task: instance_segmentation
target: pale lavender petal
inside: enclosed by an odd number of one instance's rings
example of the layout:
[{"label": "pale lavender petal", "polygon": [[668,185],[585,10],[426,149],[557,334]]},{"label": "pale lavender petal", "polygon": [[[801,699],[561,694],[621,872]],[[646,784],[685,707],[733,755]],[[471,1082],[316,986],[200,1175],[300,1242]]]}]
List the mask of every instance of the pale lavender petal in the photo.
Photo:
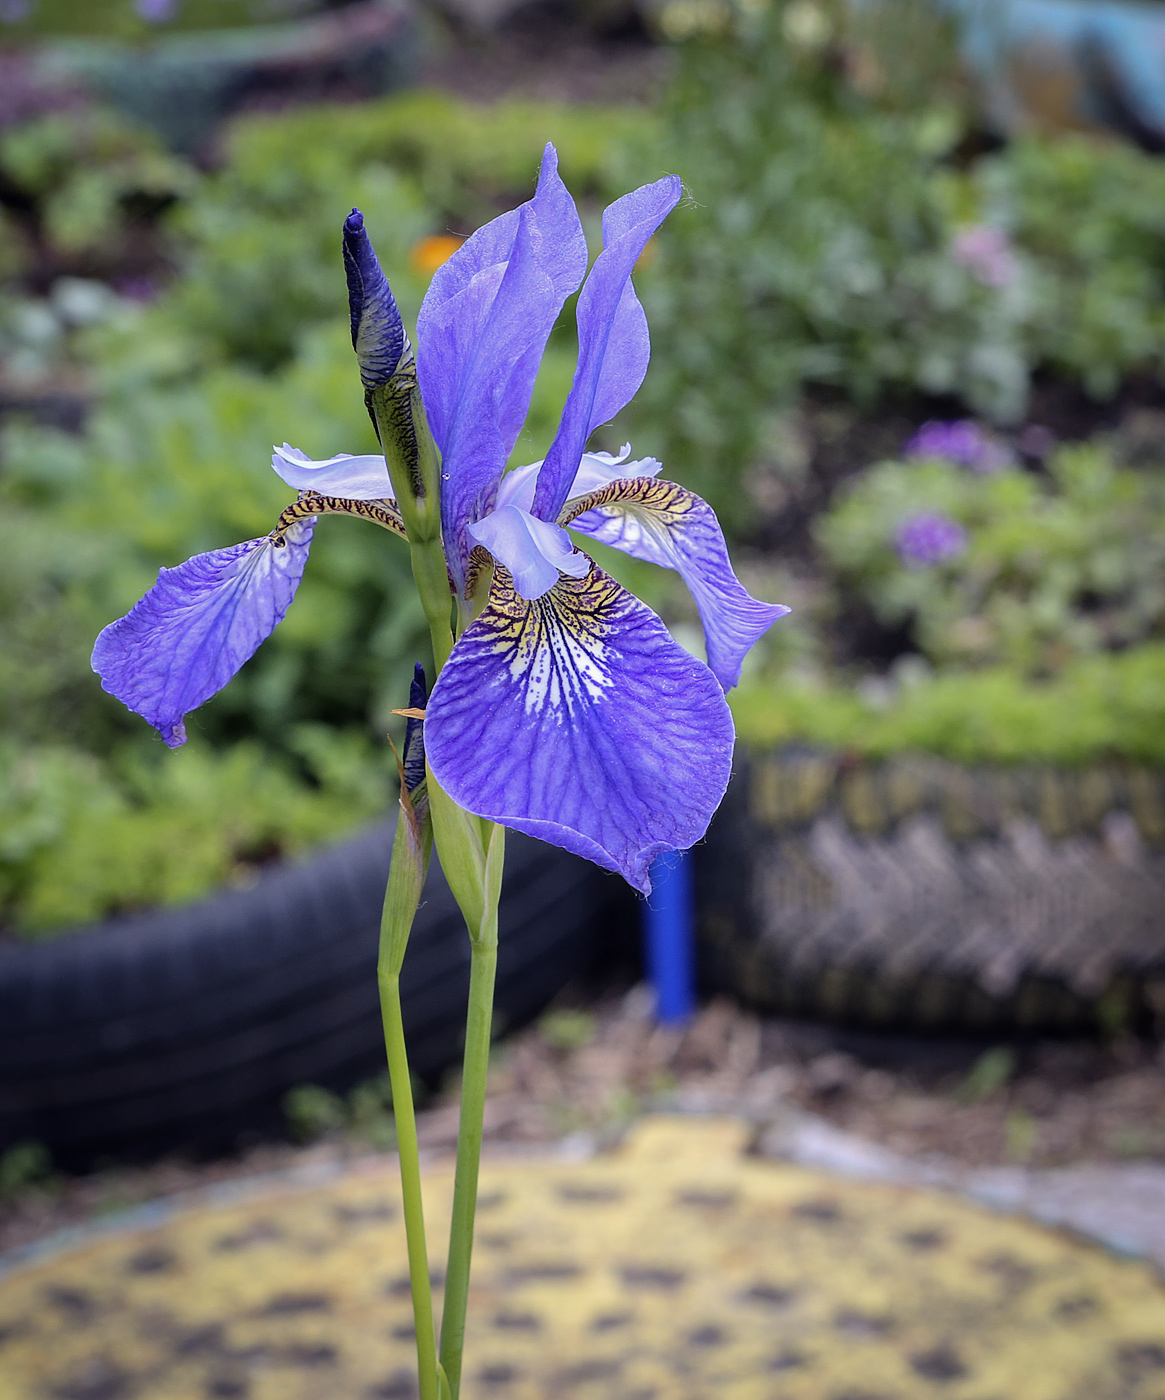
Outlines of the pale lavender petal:
[{"label": "pale lavender petal", "polygon": [[504,505],[468,528],[469,534],[507,568],[513,578],[515,588],[522,597],[531,601],[539,598],[557,583],[560,571],[576,578],[584,576],[590,568],[590,560],[576,549],[567,532],[559,526],[538,519],[514,505]]},{"label": "pale lavender petal", "polygon": [[786,606],[757,601],[744,589],[733,571],[721,529],[712,508],[695,494],[667,480],[620,480],[577,501],[565,518],[572,528],[637,558],[677,570],[693,593],[704,625],[708,663],[726,691],[739,682],[743,658],[754,643],[775,621],[790,611]]},{"label": "pale lavender petal", "polygon": [[272,467],[282,480],[298,491],[304,491],[351,500],[395,500],[384,456],[339,454],[329,459],[313,460],[285,442],[281,447],[273,448]]},{"label": "pale lavender petal", "polygon": [[[631,449],[630,444],[625,444],[617,456],[603,452],[584,453],[568,495],[568,500],[587,494],[616,480],[623,478],[656,476],[663,466],[656,458],[629,460]],[[527,511],[531,510],[539,470],[543,464],[539,461],[513,470],[503,477],[497,496],[497,506],[513,504]]]},{"label": "pale lavender petal", "polygon": [[492,508],[496,486],[525,417],[546,339],[565,300],[578,286],[586,267],[586,243],[574,204],[557,174],[557,157],[548,145],[535,198],[475,233],[435,275],[418,318],[418,373],[428,417],[443,458],[442,521],[451,571],[458,589],[464,585],[469,549],[464,528]]},{"label": "pale lavender petal", "polygon": [[677,203],[682,191],[678,177],[670,176],[623,196],[606,210],[603,221],[604,248],[589,275],[578,300],[579,360],[559,430],[539,475],[533,510],[543,519],[555,519],[564,504],[591,432],[622,409],[636,393],[649,365],[650,345],[646,320],[631,283],[631,273],[649,238]]},{"label": "pale lavender petal", "polygon": [[284,616],[296,592],[306,562],[315,521],[310,518],[289,527],[280,546],[270,536],[199,555],[174,568],[160,570],[157,583],[126,616],[107,626],[97,638],[92,657],[93,669],[101,676],[103,688],[153,725],[171,748],[185,743],[184,717],[224,687]]},{"label": "pale lavender petal", "polygon": [[657,853],[689,847],[702,837],[728,783],[734,735],[730,713],[713,673],[674,642],[658,617],[596,567],[582,580],[564,579],[536,603],[520,599],[504,571],[497,569],[488,606],[459,639],[433,690],[426,712],[426,745],[431,772],[445,791],[467,810],[560,846],[619,873],[644,894],[650,892],[648,866]]}]

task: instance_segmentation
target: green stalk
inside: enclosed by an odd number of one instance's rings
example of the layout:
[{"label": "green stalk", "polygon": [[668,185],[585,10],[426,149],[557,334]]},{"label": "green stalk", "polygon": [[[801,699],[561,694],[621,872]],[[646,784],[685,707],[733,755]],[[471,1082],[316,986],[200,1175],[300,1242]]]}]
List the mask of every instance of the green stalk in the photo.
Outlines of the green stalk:
[{"label": "green stalk", "polygon": [[398,977],[381,968],[378,974],[386,1050],[392,1093],[394,1119],[396,1128],[418,1364],[420,1400],[439,1400],[436,1341],[423,1213],[419,1156],[413,1099],[404,1037]]},{"label": "green stalk", "polygon": [[424,1223],[419,1154],[411,1080],[406,1050],[400,994],[400,973],[409,937],[425,881],[431,849],[431,826],[425,810],[424,783],[418,785],[411,794],[404,790],[404,779],[382,918],[377,973],[397,1141],[416,1341],[420,1400],[440,1400],[431,1288]]},{"label": "green stalk", "polygon": [[[452,1215],[441,1333],[440,1364],[449,1388],[450,1400],[458,1400],[463,1353],[493,1015],[493,1000],[497,958],[498,902],[504,857],[504,828],[489,824],[480,899],[463,906],[471,938],[471,966]],[[441,819],[435,815],[435,827],[440,833]]]}]

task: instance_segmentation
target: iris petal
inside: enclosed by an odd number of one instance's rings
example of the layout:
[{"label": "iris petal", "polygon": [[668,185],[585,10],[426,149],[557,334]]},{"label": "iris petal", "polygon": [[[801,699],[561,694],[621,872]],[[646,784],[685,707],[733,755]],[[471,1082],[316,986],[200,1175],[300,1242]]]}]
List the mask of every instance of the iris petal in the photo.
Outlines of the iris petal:
[{"label": "iris petal", "polygon": [[303,575],[315,522],[309,519],[288,527],[281,546],[270,536],[193,557],[173,569],[161,568],[157,582],[126,616],[107,626],[97,638],[92,657],[93,669],[101,676],[103,688],[156,727],[169,747],[178,747],[187,740],[183,718],[225,686],[285,615]]},{"label": "iris petal", "polygon": [[496,484],[523,423],[546,339],[565,300],[578,286],[586,269],[586,244],[574,203],[558,176],[555,150],[547,146],[536,194],[531,201],[478,230],[436,273],[418,317],[418,376],[434,437],[443,454],[442,523],[451,571],[459,589],[464,585],[469,551],[464,528],[491,508]]},{"label": "iris petal", "polygon": [[670,176],[625,195],[606,209],[603,219],[604,246],[578,298],[579,359],[560,425],[540,473],[532,511],[543,519],[555,519],[566,500],[588,438],[595,427],[611,418],[631,400],[644,378],[651,354],[646,317],[632,287],[631,273],[649,238],[680,199],[682,189],[678,177]]},{"label": "iris petal", "polygon": [[459,639],[434,688],[426,713],[426,743],[431,772],[447,793],[467,810],[570,850],[620,874],[644,894],[650,891],[648,868],[655,854],[690,846],[702,836],[730,777],[733,723],[715,676],[674,642],[657,616],[595,566],[583,580],[563,579],[536,603],[521,599],[504,569],[497,568],[488,606]]},{"label": "iris petal", "polygon": [[395,500],[384,456],[370,454],[357,456],[341,453],[329,459],[315,461],[285,442],[281,447],[273,447],[272,467],[282,480],[297,490],[356,500]]},{"label": "iris petal", "polygon": [[674,483],[646,478],[619,480],[571,504],[563,523],[629,555],[678,571],[694,596],[704,625],[708,663],[726,691],[739,682],[743,657],[759,637],[789,609],[782,605],[765,603],[753,598],[740,583],[731,565],[721,528],[711,507],[698,496]]},{"label": "iris petal", "polygon": [[[568,498],[583,495],[624,477],[644,477],[657,475],[663,466],[658,460],[650,457],[633,461],[628,460],[631,449],[630,444],[625,444],[617,456],[603,452],[584,453],[568,493]],[[526,511],[531,511],[541,461],[513,469],[503,477],[497,493],[497,506],[513,504]]]},{"label": "iris petal", "polygon": [[560,527],[540,520],[514,505],[503,505],[469,528],[469,534],[486,548],[511,573],[517,593],[529,601],[539,598],[557,583],[560,571],[574,577],[583,577],[591,567],[588,557],[578,552],[566,531]]}]

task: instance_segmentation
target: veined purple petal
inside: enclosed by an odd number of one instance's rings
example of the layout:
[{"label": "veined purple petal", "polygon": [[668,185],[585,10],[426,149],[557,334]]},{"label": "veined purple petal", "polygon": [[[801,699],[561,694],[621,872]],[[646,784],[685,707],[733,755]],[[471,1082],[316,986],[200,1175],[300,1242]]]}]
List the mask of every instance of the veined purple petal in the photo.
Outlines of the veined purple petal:
[{"label": "veined purple petal", "polygon": [[525,417],[545,342],[566,298],[578,287],[586,268],[586,244],[574,203],[558,176],[556,153],[547,145],[535,198],[477,231],[435,274],[418,317],[418,374],[429,422],[443,455],[442,520],[451,571],[459,590],[464,584],[469,550],[464,528],[492,507],[495,488]]},{"label": "veined purple petal", "polygon": [[650,892],[648,866],[657,853],[689,847],[703,835],[728,783],[734,734],[731,717],[715,676],[674,642],[657,616],[595,566],[583,580],[564,579],[536,603],[521,599],[504,570],[497,568],[488,606],[461,636],[441,673],[427,707],[426,742],[431,772],[447,793],[467,810],[560,846],[619,873],[644,894]]},{"label": "veined purple petal", "polygon": [[[631,447],[629,443],[624,445],[618,456],[602,452],[584,453],[568,494],[568,499],[584,495],[621,478],[656,476],[663,466],[655,457],[629,461]],[[504,476],[498,490],[497,505],[514,504],[527,512],[531,510],[539,470],[542,465],[541,461],[516,468]]]},{"label": "veined purple petal", "polygon": [[354,500],[395,500],[384,456],[364,455],[338,454],[332,458],[318,461],[309,458],[302,452],[285,443],[280,447],[274,447],[271,462],[273,468],[283,481],[297,490]]},{"label": "veined purple petal", "polygon": [[289,527],[280,546],[268,536],[196,556],[175,568],[161,568],[157,582],[126,616],[106,627],[96,641],[91,662],[105,689],[157,728],[169,747],[178,747],[187,740],[183,718],[224,687],[285,615],[302,577],[316,520],[310,518]]},{"label": "veined purple petal", "polygon": [[651,356],[647,322],[631,282],[631,273],[649,238],[678,201],[682,191],[679,179],[672,175],[625,195],[605,210],[603,221],[604,248],[595,263],[578,299],[579,360],[558,432],[540,473],[532,512],[545,519],[555,519],[566,500],[589,436],[595,427],[613,417],[630,401],[642,382]]},{"label": "veined purple petal", "polygon": [[367,389],[388,382],[410,350],[397,305],[364,227],[363,215],[354,208],[344,223],[343,256],[348,288],[352,343],[356,353],[362,381]]},{"label": "veined purple petal", "polygon": [[557,583],[560,571],[576,578],[584,576],[592,566],[589,558],[576,550],[567,532],[559,526],[538,519],[513,504],[501,506],[467,529],[469,534],[507,568],[520,595],[530,601],[539,598]]},{"label": "veined purple petal", "polygon": [[726,691],[739,682],[743,657],[755,642],[789,608],[755,600],[740,583],[733,571],[721,529],[712,508],[695,494],[671,482],[649,479],[619,480],[575,502],[563,520],[574,529],[637,558],[678,570],[695,598],[705,630],[708,664]]}]

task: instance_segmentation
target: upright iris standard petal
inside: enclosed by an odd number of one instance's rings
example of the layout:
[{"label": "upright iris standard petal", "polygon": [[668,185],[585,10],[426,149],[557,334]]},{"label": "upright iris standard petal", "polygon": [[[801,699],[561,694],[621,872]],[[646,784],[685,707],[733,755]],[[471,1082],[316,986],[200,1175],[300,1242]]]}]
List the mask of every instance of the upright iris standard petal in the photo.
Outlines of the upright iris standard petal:
[{"label": "upright iris standard petal", "polygon": [[578,287],[586,267],[586,245],[575,206],[557,174],[557,155],[547,146],[536,194],[531,201],[480,229],[436,273],[418,317],[418,377],[434,437],[442,452],[442,526],[450,568],[458,590],[465,584],[469,550],[465,527],[491,509],[497,482],[523,423],[546,339],[565,300]]},{"label": "upright iris standard petal", "polygon": [[284,616],[296,592],[307,558],[315,521],[310,519],[291,525],[281,543],[269,536],[194,557],[173,569],[161,568],[157,583],[126,616],[104,628],[95,645],[91,662],[105,689],[156,727],[169,747],[178,747],[187,740],[183,718],[225,686]]},{"label": "upright iris standard petal", "polygon": [[397,370],[403,358],[411,352],[397,305],[365,229],[361,212],[354,208],[344,223],[343,256],[348,288],[352,340],[363,384],[370,389],[386,383]]},{"label": "upright iris standard petal", "polygon": [[635,557],[679,571],[694,596],[704,625],[708,664],[726,691],[739,682],[743,658],[753,644],[789,608],[756,600],[741,585],[732,568],[721,528],[710,506],[693,493],[673,483],[649,478],[618,480],[570,504],[563,522],[599,541]]},{"label": "upright iris standard petal", "polygon": [[594,566],[583,580],[563,579],[539,601],[529,604],[517,594],[505,569],[497,568],[488,606],[459,639],[434,688],[426,713],[426,742],[431,772],[451,798],[470,811],[565,848],[619,873],[645,894],[650,890],[648,867],[657,853],[688,847],[701,837],[728,784],[733,740],[732,719],[715,676],[674,642],[657,616]]},{"label": "upright iris standard petal", "polygon": [[650,358],[650,343],[645,315],[632,287],[631,273],[649,238],[677,203],[683,190],[677,177],[670,176],[625,195],[605,210],[603,222],[604,248],[589,275],[578,300],[579,359],[559,429],[540,472],[532,512],[544,519],[555,519],[566,500],[590,434],[600,424],[611,418],[631,400],[644,378]]},{"label": "upright iris standard petal", "polygon": [[557,583],[560,571],[576,578],[584,576],[590,568],[590,560],[576,550],[566,531],[558,526],[538,519],[516,505],[503,505],[475,524],[468,527],[469,534],[487,549],[511,574],[516,591],[524,598],[531,601],[539,598]]},{"label": "upright iris standard petal", "polygon": [[384,456],[370,454],[357,456],[341,453],[329,459],[313,460],[285,442],[281,447],[273,447],[272,467],[283,481],[297,490],[354,500],[395,500]]}]

